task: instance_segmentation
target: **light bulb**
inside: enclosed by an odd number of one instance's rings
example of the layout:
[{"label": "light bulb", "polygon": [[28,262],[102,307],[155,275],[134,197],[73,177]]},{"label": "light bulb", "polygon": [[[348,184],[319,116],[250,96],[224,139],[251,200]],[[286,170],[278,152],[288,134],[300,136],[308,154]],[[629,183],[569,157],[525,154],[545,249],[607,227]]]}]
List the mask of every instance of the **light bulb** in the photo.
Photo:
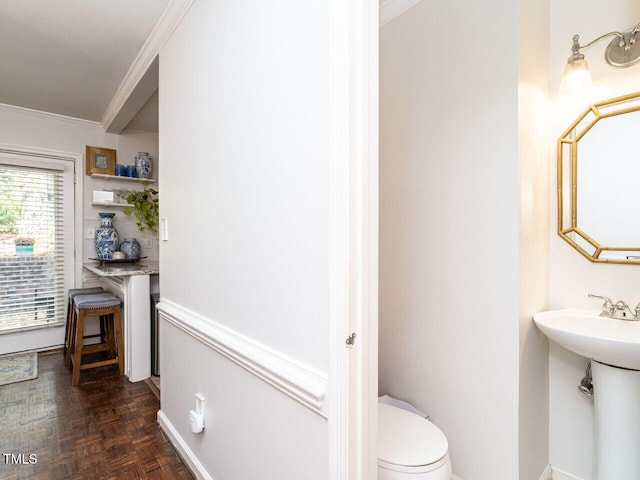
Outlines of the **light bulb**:
[{"label": "light bulb", "polygon": [[587,62],[582,55],[582,58],[574,58],[569,60],[566,66],[560,88],[560,93],[574,94],[583,91],[589,90],[592,85],[592,81]]}]

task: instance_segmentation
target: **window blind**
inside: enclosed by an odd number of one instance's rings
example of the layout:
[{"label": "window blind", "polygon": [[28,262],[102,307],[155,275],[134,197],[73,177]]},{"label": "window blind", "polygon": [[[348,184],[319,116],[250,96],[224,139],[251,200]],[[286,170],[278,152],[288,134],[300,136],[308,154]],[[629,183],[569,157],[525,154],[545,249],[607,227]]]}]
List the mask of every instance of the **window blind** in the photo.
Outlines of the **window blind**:
[{"label": "window blind", "polygon": [[0,158],[0,330],[12,330],[56,323],[65,321],[65,289],[67,284],[66,275],[69,259],[73,260],[73,252],[68,252],[74,226],[65,224],[69,216],[66,208],[65,195],[69,195],[69,189],[65,187],[64,169],[57,166],[50,168],[28,167],[2,163]]}]

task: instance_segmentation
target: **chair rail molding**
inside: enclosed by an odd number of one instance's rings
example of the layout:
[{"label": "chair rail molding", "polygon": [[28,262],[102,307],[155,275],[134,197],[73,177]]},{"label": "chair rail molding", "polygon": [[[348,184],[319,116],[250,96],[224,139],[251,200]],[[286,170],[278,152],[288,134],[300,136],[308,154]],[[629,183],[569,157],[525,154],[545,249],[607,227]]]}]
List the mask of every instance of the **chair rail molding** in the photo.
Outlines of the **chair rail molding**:
[{"label": "chair rail molding", "polygon": [[567,472],[554,467],[550,467],[550,471],[548,472],[548,476],[544,476],[539,480],[583,480],[582,478],[578,477]]},{"label": "chair rail molding", "polygon": [[158,304],[160,319],[170,323],[282,392],[326,419],[325,403],[328,381],[327,375],[282,353],[272,349],[211,319],[183,307],[169,300],[163,299]]},{"label": "chair rail molding", "polygon": [[379,26],[381,27],[406,11],[413,6],[422,0],[384,0],[380,2]]}]

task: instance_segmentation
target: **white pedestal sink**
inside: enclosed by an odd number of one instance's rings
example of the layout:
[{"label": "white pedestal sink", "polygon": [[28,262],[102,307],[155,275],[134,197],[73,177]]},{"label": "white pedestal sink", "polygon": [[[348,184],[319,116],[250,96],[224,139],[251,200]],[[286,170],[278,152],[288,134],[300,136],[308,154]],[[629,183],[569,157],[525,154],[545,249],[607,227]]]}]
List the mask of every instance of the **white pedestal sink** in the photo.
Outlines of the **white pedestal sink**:
[{"label": "white pedestal sink", "polygon": [[596,450],[594,461],[594,480],[640,479],[640,322],[601,317],[595,312],[567,309],[539,313],[534,315],[534,322],[548,338],[563,347],[592,360],[592,372],[594,389]]}]

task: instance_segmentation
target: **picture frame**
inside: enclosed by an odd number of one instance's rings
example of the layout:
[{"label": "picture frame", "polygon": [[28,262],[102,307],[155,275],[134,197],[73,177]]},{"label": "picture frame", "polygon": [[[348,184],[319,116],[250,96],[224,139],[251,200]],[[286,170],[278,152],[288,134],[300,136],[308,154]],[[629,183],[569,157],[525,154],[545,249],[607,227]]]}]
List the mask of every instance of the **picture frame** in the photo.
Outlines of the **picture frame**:
[{"label": "picture frame", "polygon": [[116,155],[116,150],[86,145],[86,175],[91,175],[95,173],[115,175]]}]

